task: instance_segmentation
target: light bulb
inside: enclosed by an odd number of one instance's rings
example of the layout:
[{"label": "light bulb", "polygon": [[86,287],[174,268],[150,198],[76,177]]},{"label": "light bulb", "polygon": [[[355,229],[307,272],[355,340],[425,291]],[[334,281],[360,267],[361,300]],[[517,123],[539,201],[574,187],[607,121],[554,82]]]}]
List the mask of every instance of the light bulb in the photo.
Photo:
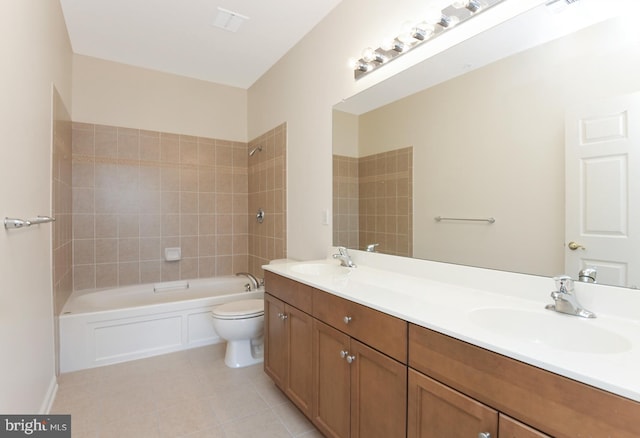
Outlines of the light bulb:
[{"label": "light bulb", "polygon": [[480,1],[478,0],[454,0],[451,5],[455,8],[460,9],[464,8],[468,9],[471,13],[475,13],[479,10],[481,9],[482,5]]},{"label": "light bulb", "polygon": [[400,33],[398,37],[398,40],[406,44],[410,44],[414,42],[415,38],[414,40],[413,31],[414,27],[412,22],[407,21],[402,25]]},{"label": "light bulb", "polygon": [[469,0],[454,0],[451,5],[455,8],[458,9],[466,8],[469,3]]},{"label": "light bulb", "polygon": [[412,33],[414,38],[422,41],[430,38],[433,34],[435,30],[434,26],[432,24],[425,22],[421,22],[412,29]]},{"label": "light bulb", "polygon": [[457,16],[451,15],[452,16],[443,15],[442,14],[440,22],[436,23],[445,28],[451,28],[458,24],[460,20]]},{"label": "light bulb", "polygon": [[431,23],[439,23],[442,17],[442,13],[441,10],[434,6],[429,6],[431,7],[428,7],[425,13],[425,21]]},{"label": "light bulb", "polygon": [[394,44],[395,38],[393,37],[387,37],[382,40],[380,48],[381,47],[383,50],[388,51],[393,49],[395,42]]},{"label": "light bulb", "polygon": [[369,47],[368,47],[363,50],[362,55],[362,59],[366,62],[370,62],[374,61],[379,63],[383,63],[386,60],[384,56],[379,53],[375,50]]}]

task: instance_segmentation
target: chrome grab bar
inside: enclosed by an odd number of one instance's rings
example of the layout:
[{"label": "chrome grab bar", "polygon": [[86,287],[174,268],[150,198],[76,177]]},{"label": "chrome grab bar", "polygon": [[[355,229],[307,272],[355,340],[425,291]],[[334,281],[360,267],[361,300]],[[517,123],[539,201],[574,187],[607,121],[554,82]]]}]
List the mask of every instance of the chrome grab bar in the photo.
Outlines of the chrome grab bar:
[{"label": "chrome grab bar", "polygon": [[4,222],[5,229],[21,228],[55,221],[55,218],[47,216],[37,216],[36,218],[26,219],[11,218],[5,217]]},{"label": "chrome grab bar", "polygon": [[487,222],[491,224],[495,223],[496,219],[492,217],[486,218],[459,218],[447,217],[437,216],[433,219],[438,222],[445,220],[462,221]]}]

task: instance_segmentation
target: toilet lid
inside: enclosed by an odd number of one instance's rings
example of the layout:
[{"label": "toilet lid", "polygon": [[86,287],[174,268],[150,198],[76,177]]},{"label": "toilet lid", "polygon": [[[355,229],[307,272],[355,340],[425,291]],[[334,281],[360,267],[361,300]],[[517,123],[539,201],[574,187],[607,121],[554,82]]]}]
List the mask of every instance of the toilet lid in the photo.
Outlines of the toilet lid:
[{"label": "toilet lid", "polygon": [[264,301],[261,299],[250,299],[246,300],[235,301],[221,305],[212,310],[212,314],[217,317],[225,318],[252,317],[258,316],[264,314]]}]

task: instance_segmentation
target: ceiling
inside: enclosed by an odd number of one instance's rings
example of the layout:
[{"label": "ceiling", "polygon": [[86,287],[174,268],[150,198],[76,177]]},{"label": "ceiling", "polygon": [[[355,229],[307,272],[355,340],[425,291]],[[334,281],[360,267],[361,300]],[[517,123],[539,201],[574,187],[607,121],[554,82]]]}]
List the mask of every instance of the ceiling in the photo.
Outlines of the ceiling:
[{"label": "ceiling", "polygon": [[[289,0],[83,0],[60,0],[74,53],[246,89],[258,79],[337,5],[342,0],[317,0],[311,1]],[[236,33],[213,26],[219,7],[247,17]]]}]

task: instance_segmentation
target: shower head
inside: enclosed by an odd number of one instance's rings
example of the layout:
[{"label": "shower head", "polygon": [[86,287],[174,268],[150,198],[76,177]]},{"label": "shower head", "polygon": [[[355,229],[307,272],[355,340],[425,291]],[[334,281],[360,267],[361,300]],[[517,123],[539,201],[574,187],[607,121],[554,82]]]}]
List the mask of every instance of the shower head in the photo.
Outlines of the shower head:
[{"label": "shower head", "polygon": [[262,146],[258,146],[254,148],[248,153],[249,156],[253,156],[256,152],[261,152],[262,150]]}]

